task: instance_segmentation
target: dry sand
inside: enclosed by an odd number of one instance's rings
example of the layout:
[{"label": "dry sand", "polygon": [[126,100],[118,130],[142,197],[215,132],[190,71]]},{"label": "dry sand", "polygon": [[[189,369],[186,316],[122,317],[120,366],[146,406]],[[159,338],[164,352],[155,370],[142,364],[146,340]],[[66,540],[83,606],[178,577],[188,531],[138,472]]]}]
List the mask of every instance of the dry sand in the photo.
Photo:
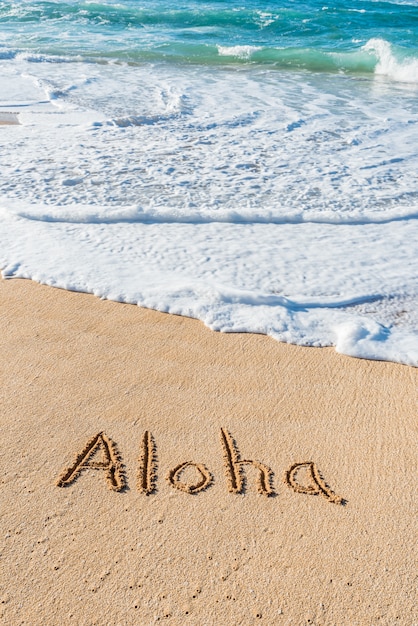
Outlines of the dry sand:
[{"label": "dry sand", "polygon": [[[0,281],[1,327],[1,443],[0,622],[9,626],[86,625],[231,625],[412,626],[418,624],[417,597],[417,369],[391,363],[350,359],[330,349],[312,349],[280,344],[265,336],[212,333],[199,322],[54,289],[21,280]],[[237,465],[243,461],[258,461],[260,465]],[[87,465],[77,474],[76,460]],[[92,454],[82,457],[90,440]],[[295,463],[309,464],[290,471]]]}]

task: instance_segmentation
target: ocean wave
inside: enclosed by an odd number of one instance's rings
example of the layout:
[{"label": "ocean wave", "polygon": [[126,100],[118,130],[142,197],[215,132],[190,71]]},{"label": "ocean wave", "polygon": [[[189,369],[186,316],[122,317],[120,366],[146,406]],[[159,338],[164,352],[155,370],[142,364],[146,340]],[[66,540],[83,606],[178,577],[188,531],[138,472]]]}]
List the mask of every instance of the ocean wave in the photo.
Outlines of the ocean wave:
[{"label": "ocean wave", "polygon": [[395,48],[387,40],[376,38],[369,40],[362,49],[376,57],[377,63],[374,70],[376,75],[382,75],[388,77],[394,81],[410,83],[418,83],[418,57],[411,54],[407,51],[398,48],[396,53]]},{"label": "ocean wave", "polygon": [[47,52],[36,54],[32,52],[10,51],[3,58],[15,58],[32,63],[67,63],[71,62],[106,63],[120,63],[139,64],[157,62],[175,62],[179,64],[213,66],[250,65],[268,66],[273,69],[305,70],[315,72],[335,72],[374,73],[378,59],[365,48],[361,48],[345,52],[332,52],[320,49],[300,48],[276,48],[245,45],[227,46],[204,44],[176,43],[164,43],[151,48],[143,49],[134,48],[121,50],[111,50],[87,53],[83,55],[78,54],[72,57],[64,49],[61,56]]},{"label": "ocean wave", "polygon": [[127,63],[138,64],[160,62],[216,66],[251,65],[269,66],[273,68],[319,72],[338,72],[383,76],[391,80],[412,83],[418,83],[418,49],[416,27],[416,4],[364,1],[359,9],[355,2],[326,8],[319,0],[296,4],[290,0],[261,7],[261,0],[250,0],[244,5],[236,0],[225,3],[202,3],[191,0],[179,7],[174,7],[166,0],[156,0],[141,6],[134,0],[127,0],[123,3],[52,1],[18,2],[0,0],[0,23],[3,27],[0,42],[0,59],[12,59],[18,56],[35,63],[55,63],[74,61],[101,63]]},{"label": "ocean wave", "polygon": [[170,42],[143,49],[110,50],[71,55],[65,49],[60,56],[55,47],[53,52],[37,53],[19,50],[0,50],[0,60],[10,60],[17,59],[31,63],[91,63],[106,64],[110,63],[140,65],[144,63],[165,62],[192,65],[215,66],[267,66],[271,69],[315,72],[357,74],[384,77],[393,81],[414,84],[418,84],[418,51],[395,46],[385,39],[369,39],[364,45],[343,51],[330,51],[325,49],[297,47],[282,48],[245,45],[224,46],[219,45]]}]

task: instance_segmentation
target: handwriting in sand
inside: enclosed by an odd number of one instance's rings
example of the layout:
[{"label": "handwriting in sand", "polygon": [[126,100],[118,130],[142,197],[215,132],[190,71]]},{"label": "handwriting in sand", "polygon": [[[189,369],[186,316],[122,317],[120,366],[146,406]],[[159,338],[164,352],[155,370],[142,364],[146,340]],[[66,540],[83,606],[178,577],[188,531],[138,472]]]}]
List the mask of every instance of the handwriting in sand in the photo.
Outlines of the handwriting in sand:
[{"label": "handwriting in sand", "polygon": [[[102,470],[110,490],[122,492],[127,486],[126,474],[122,459],[115,442],[102,431],[88,441],[71,466],[63,471],[56,484],[60,487],[66,487],[74,483],[81,473],[88,470]],[[272,469],[259,461],[242,458],[236,441],[228,430],[221,428],[221,445],[223,456],[225,476],[229,492],[235,494],[243,494],[246,490],[247,477],[245,473],[245,466],[251,466],[257,470],[257,492],[266,497],[275,495]],[[305,461],[292,464],[284,475],[284,483],[296,493],[311,495],[319,495],[336,504],[344,504],[345,500],[334,493],[325,481],[314,461]],[[204,464],[191,461],[183,461],[169,471],[166,478],[171,487],[189,494],[196,494],[205,490],[213,483],[214,477]],[[157,489],[157,465],[158,461],[156,441],[150,431],[145,431],[141,440],[137,484],[138,491],[148,496],[155,493]],[[194,468],[195,479],[186,478],[186,468]]]}]

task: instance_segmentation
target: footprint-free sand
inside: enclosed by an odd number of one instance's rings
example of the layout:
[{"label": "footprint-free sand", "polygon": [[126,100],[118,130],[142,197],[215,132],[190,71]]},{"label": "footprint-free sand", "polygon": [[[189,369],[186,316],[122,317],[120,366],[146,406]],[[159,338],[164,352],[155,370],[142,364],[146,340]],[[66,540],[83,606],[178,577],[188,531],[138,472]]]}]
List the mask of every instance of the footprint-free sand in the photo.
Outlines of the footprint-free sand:
[{"label": "footprint-free sand", "polygon": [[411,626],[418,624],[417,571],[417,401],[418,369],[391,363],[352,359],[329,349],[304,348],[280,343],[261,335],[213,333],[196,321],[13,279],[0,281],[1,468],[0,503],[0,624],[15,625],[145,626],[149,624],[235,626],[256,624],[296,626]]}]

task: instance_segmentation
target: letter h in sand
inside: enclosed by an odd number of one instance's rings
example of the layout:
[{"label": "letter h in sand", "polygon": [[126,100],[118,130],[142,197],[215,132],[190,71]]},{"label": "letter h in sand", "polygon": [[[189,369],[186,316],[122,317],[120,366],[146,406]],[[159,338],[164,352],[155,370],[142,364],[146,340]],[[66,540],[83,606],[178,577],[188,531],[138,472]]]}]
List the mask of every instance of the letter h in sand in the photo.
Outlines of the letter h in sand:
[{"label": "letter h in sand", "polygon": [[257,489],[259,493],[268,496],[274,495],[274,491],[272,485],[273,472],[269,467],[258,461],[242,459],[235,441],[230,433],[226,429],[221,429],[221,442],[223,447],[225,471],[229,486],[229,492],[240,494],[244,492],[245,484],[245,476],[243,470],[244,465],[251,465],[259,470],[257,485]]}]

